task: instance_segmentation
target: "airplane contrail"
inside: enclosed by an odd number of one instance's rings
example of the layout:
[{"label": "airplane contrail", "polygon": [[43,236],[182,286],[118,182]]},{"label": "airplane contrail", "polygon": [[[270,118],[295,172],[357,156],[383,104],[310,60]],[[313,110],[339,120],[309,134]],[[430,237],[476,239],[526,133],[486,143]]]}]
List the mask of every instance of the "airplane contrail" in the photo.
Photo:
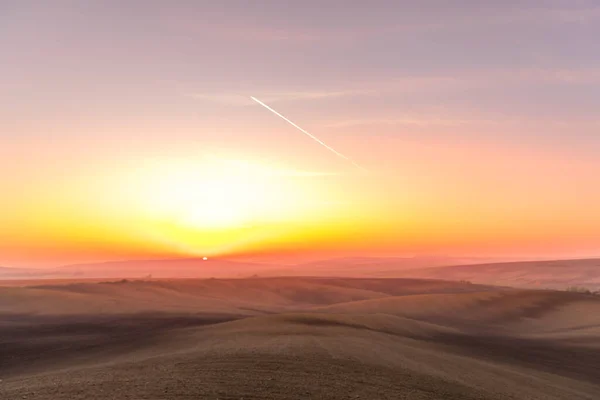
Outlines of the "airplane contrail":
[{"label": "airplane contrail", "polygon": [[305,134],[315,141],[323,146],[338,156],[348,161],[358,168],[366,171],[366,169],[361,166],[348,157],[337,151],[333,148],[329,146],[318,138],[313,135],[296,124],[258,99],[254,97],[250,96],[251,99],[284,120]]}]

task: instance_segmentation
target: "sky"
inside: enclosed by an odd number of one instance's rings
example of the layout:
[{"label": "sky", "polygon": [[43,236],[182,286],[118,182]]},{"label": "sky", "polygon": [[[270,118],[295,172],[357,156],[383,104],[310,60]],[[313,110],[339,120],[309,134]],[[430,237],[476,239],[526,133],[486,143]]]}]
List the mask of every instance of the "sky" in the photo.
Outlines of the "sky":
[{"label": "sky", "polygon": [[[600,45],[600,4],[596,1],[251,1],[57,1],[4,0],[0,6],[0,266],[52,266],[78,262],[175,257],[296,256],[445,254],[465,256],[582,257],[600,255],[600,135]],[[256,97],[361,167],[354,166],[249,98]]]}]

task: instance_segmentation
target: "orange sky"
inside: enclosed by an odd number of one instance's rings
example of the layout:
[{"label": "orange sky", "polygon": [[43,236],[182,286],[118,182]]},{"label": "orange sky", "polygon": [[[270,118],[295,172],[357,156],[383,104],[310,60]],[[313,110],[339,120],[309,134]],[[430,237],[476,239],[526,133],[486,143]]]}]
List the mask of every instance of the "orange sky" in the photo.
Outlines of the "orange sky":
[{"label": "orange sky", "polygon": [[3,216],[2,253],[4,264],[43,265],[110,259],[282,253],[303,251],[316,253],[398,255],[420,254],[519,255],[585,254],[594,250],[594,238],[600,234],[600,214],[597,210],[600,192],[594,184],[594,160],[574,160],[528,150],[476,147],[415,141],[356,140],[343,142],[345,153],[354,154],[369,169],[366,173],[326,155],[285,163],[230,150],[206,151],[200,143],[182,143],[167,156],[154,147],[116,152],[112,145],[102,150],[107,153],[89,157],[83,143],[63,143],[64,148],[51,154],[24,143],[18,152],[5,155],[4,162],[13,167],[13,174],[3,180],[2,210],[11,210]]},{"label": "orange sky", "polygon": [[[598,15],[582,6],[531,7],[476,10],[470,7],[423,9],[391,4],[384,11],[363,5],[341,9],[307,2],[304,6],[270,6],[258,11],[225,5],[149,6],[142,11],[126,7],[13,5],[5,12],[0,42],[13,59],[0,65],[0,100],[7,105],[0,117],[0,266],[49,266],[88,261],[164,257],[312,254],[316,256],[444,254],[462,256],[584,257],[600,254],[600,174],[597,109],[600,104],[600,59],[577,48],[598,32]],[[254,95],[368,170],[361,171],[249,99]]]}]

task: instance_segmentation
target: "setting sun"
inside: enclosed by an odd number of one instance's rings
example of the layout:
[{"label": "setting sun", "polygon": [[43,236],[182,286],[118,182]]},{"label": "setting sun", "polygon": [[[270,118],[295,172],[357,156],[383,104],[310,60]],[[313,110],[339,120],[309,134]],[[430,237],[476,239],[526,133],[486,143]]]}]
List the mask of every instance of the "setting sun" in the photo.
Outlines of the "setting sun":
[{"label": "setting sun", "polygon": [[301,196],[300,187],[292,185],[285,171],[246,162],[210,158],[196,162],[179,162],[165,163],[152,170],[145,171],[140,179],[148,181],[146,188],[136,200],[147,210],[150,218],[167,220],[174,224],[198,230],[223,230],[249,227],[257,223],[291,217],[301,211]]},{"label": "setting sun", "polygon": [[157,196],[147,199],[159,217],[163,216],[169,218],[176,223],[198,229],[215,229],[238,228],[250,223],[263,206],[272,201],[269,197],[269,192],[265,190],[264,182],[260,181],[254,176],[236,171],[229,171],[222,173],[211,170],[198,172],[187,167],[164,179],[153,179]]},{"label": "setting sun", "polygon": [[[313,228],[301,228],[301,226],[334,215],[342,209],[335,201],[341,198],[335,190],[323,188],[319,182],[330,177],[318,173],[287,169],[278,165],[215,157],[198,157],[186,159],[162,159],[146,163],[141,167],[132,169],[120,179],[117,188],[113,192],[114,202],[126,204],[131,211],[121,217],[129,222],[124,230],[134,231],[159,247],[182,255],[220,254],[246,250],[266,240],[278,240],[299,234],[310,235],[314,233]],[[104,200],[98,199],[100,209],[112,207]],[[106,211],[113,213],[123,211]]]}]

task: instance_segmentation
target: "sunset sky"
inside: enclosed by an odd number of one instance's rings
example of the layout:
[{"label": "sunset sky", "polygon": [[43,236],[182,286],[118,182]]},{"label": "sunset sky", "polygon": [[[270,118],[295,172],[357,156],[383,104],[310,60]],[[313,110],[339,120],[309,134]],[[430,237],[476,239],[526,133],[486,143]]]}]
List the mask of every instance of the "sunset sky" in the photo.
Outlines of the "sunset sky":
[{"label": "sunset sky", "polygon": [[[45,1],[9,0],[0,4],[0,266],[55,266],[69,263],[139,258],[277,256],[309,254],[319,257],[346,255],[396,255],[435,254],[481,256],[576,257],[600,255],[600,7],[598,1],[208,1]],[[353,166],[250,99],[253,95],[364,168]]]}]

